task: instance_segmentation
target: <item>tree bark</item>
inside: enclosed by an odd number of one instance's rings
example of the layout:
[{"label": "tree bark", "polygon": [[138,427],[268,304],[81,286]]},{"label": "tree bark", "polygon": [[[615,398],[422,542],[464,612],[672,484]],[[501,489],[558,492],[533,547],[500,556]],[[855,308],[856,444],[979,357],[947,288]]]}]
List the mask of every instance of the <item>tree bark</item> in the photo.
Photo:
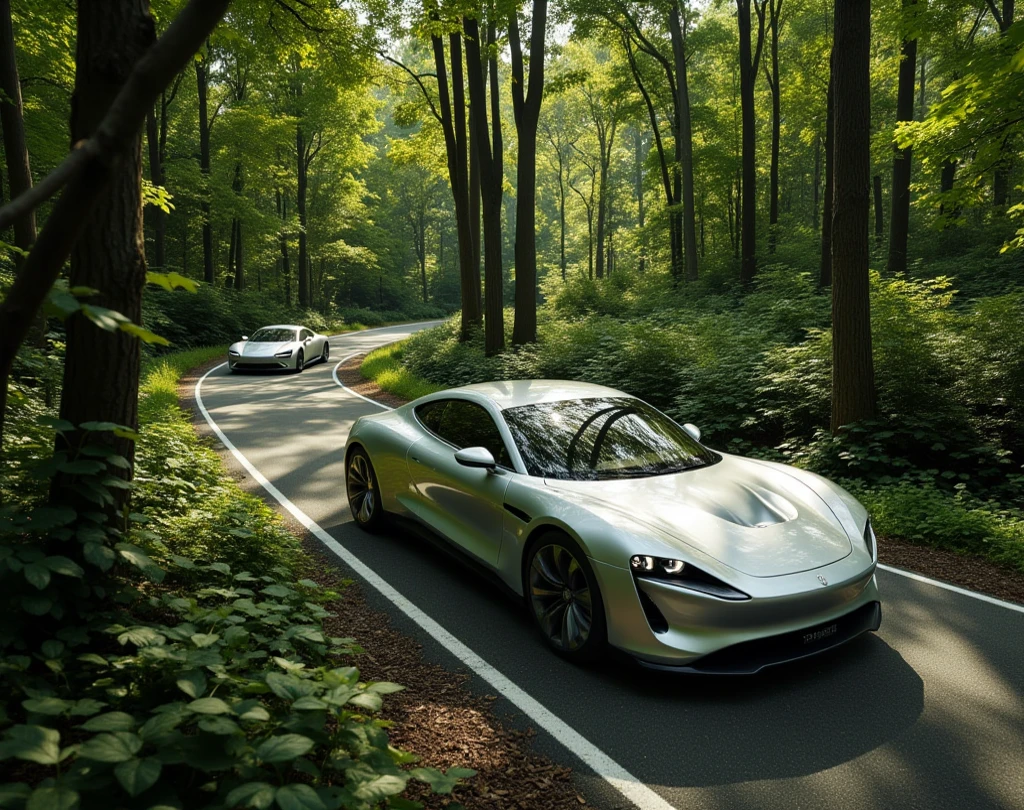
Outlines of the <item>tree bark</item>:
[{"label": "tree bark", "polygon": [[646,237],[642,234],[645,226],[644,173],[643,169],[644,159],[644,141],[642,131],[638,126],[633,129],[634,143],[634,191],[637,203],[637,228],[641,238],[640,255],[637,272],[644,273],[646,268]]},{"label": "tree bark", "polygon": [[826,127],[824,155],[825,171],[825,184],[822,209],[821,248],[819,275],[819,288],[825,288],[832,285],[832,230],[834,195],[834,151],[835,129],[835,96],[834,73],[836,55],[834,43],[830,59],[830,75],[827,93],[826,112]]},{"label": "tree bark", "polygon": [[783,0],[768,0],[771,66],[767,73],[772,99],[772,114],[769,209],[769,252],[774,253],[778,235],[779,207],[779,164],[781,129],[781,104],[779,50],[779,35],[780,17]]},{"label": "tree bark", "polygon": [[870,313],[868,226],[870,176],[870,0],[842,0],[835,7],[834,80],[835,105],[834,172],[834,205],[832,225],[832,267],[834,275],[832,289],[833,356],[831,429],[834,434],[848,424],[873,418],[875,414],[875,400]]},{"label": "tree bark", "polygon": [[672,44],[676,81],[677,138],[679,149],[682,195],[682,243],[685,259],[685,279],[690,282],[698,279],[698,250],[696,234],[692,127],[684,37],[680,17],[679,2],[675,2],[669,13],[669,25]]},{"label": "tree bark", "polygon": [[822,140],[820,134],[815,138],[814,151],[814,166],[812,190],[813,209],[811,222],[816,232],[821,228],[820,208],[821,182],[822,167],[821,162]]},{"label": "tree bark", "polygon": [[[141,319],[142,293],[146,277],[141,190],[142,172],[141,131],[136,134],[130,150],[112,169],[109,183],[89,211],[84,230],[71,252],[70,285],[96,288],[99,292],[88,303],[117,311],[137,324]],[[93,135],[136,64],[155,40],[155,27],[147,5],[133,0],[95,0],[78,5],[75,89],[72,99],[71,138],[72,145]],[[66,321],[67,338],[60,417],[76,426],[89,421],[104,421],[138,429],[139,339],[125,332],[100,330],[82,314],[76,314]],[[134,442],[104,432],[101,439],[134,465]],[[56,451],[68,450],[81,440],[75,435],[57,434]],[[118,514],[127,499],[127,490],[112,489],[116,501],[111,511]],[[52,491],[54,497],[66,496],[67,479],[55,478]]]},{"label": "tree bark", "polygon": [[[483,215],[484,269],[484,302],[485,350],[489,356],[504,350],[503,293],[501,222],[503,187],[503,148],[496,58],[483,59],[478,21],[471,17],[463,17],[469,94],[476,145],[476,154],[479,158],[481,195]],[[492,112],[489,130],[486,95],[485,71],[490,74]],[[488,45],[494,42],[494,29],[492,23],[488,27]]]},{"label": "tree bark", "polygon": [[[993,202],[995,206],[1006,206],[1009,201],[1010,179],[1010,162],[1011,156],[1010,139],[1008,135],[1001,145],[1002,157],[995,169],[993,181]],[[1015,9],[1015,0],[1003,0],[1000,14],[995,16],[995,8],[993,4],[993,11],[1001,35],[1005,35],[1014,23]]]},{"label": "tree bark", "polygon": [[[755,80],[757,75],[764,35],[764,13],[762,5],[758,5],[757,0],[736,0],[739,32],[740,87],[741,103],[742,176],[741,197],[742,202],[741,225],[741,281],[745,284],[752,283],[757,271],[756,250],[756,139]],[[758,37],[756,47],[752,46],[751,36],[752,32],[751,9],[752,3],[759,23]]]},{"label": "tree bark", "polygon": [[882,179],[881,175],[874,175],[873,180],[874,213],[875,227],[874,231],[876,240],[879,244],[884,236],[883,192],[882,191]]},{"label": "tree bark", "polygon": [[[910,147],[900,149],[894,142],[889,248],[887,266],[888,272],[893,274],[907,272],[907,251],[909,232],[911,163],[912,151]],[[903,35],[898,80],[897,103],[897,122],[905,122],[914,120],[917,40]],[[917,0],[903,0],[904,29],[907,23],[908,10],[912,11]]]},{"label": "tree bark", "polygon": [[215,280],[212,235],[210,219],[210,191],[209,187],[210,171],[210,128],[208,118],[207,100],[208,92],[207,58],[204,53],[195,62],[197,81],[199,113],[200,157],[200,168],[203,179],[204,187],[201,192],[201,208],[203,220],[202,232],[204,279],[208,284],[213,284]]},{"label": "tree bark", "polygon": [[478,268],[474,273],[474,252],[470,211],[469,174],[463,76],[461,36],[453,32],[449,37],[451,70],[452,78],[450,91],[443,39],[438,34],[431,37],[438,87],[438,108],[437,117],[444,133],[449,180],[455,209],[461,288],[461,320],[460,339],[466,342],[481,322],[480,291],[480,278]]},{"label": "tree bark", "polygon": [[537,340],[537,264],[536,241],[536,177],[537,131],[543,93],[547,0],[534,0],[530,49],[529,87],[527,91],[517,11],[514,7],[509,17],[509,41],[512,58],[512,97],[518,144],[515,247],[515,314],[512,341],[517,347]]},{"label": "tree bark", "polygon": [[308,185],[308,173],[307,150],[303,129],[301,123],[296,128],[297,183],[296,202],[296,209],[299,218],[298,251],[298,303],[300,307],[305,308],[310,306],[307,242],[307,212],[306,208]]}]

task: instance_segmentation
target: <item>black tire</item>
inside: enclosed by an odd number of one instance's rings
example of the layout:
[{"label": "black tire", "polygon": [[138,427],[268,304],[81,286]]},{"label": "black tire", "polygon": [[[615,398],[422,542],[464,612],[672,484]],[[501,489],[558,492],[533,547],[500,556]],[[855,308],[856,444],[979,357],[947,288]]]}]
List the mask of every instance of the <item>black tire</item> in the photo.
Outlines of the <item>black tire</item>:
[{"label": "black tire", "polygon": [[296,362],[295,373],[300,373],[303,371],[305,363],[304,360],[304,351],[300,348],[297,353]]},{"label": "black tire", "polygon": [[354,521],[359,528],[371,533],[376,533],[381,529],[385,520],[385,514],[381,501],[378,481],[371,461],[365,450],[360,446],[356,446],[349,452],[346,462],[346,492],[349,505]]},{"label": "black tire", "polygon": [[323,349],[321,357],[322,362],[326,364],[329,360],[330,356],[330,348],[329,341],[325,340]]},{"label": "black tire", "polygon": [[595,574],[583,549],[570,537],[561,531],[553,530],[542,533],[529,547],[523,576],[525,603],[543,639],[556,653],[570,661],[581,663],[596,661],[602,657],[607,647],[607,626],[603,600]]}]

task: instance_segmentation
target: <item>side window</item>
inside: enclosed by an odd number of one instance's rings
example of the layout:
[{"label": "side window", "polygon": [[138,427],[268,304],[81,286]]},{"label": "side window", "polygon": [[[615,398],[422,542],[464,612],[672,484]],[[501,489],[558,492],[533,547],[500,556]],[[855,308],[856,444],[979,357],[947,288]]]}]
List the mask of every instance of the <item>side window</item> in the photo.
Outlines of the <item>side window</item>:
[{"label": "side window", "polygon": [[459,448],[480,446],[488,449],[500,466],[511,467],[510,456],[494,421],[484,408],[476,404],[462,400],[450,400],[442,415],[437,434]]},{"label": "side window", "polygon": [[300,340],[304,341],[312,337],[312,332],[307,329],[302,329],[300,336]]},{"label": "side window", "polygon": [[441,419],[448,402],[447,400],[436,400],[419,406],[415,410],[416,416],[427,429],[436,434],[439,433]]}]

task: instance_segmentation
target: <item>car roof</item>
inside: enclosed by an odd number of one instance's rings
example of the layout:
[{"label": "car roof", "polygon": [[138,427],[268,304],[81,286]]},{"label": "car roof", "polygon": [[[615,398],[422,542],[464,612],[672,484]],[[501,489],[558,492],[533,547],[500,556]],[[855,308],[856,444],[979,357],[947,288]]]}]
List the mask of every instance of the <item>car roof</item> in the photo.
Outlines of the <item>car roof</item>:
[{"label": "car roof", "polygon": [[258,331],[265,329],[289,329],[298,330],[308,328],[299,325],[289,324],[278,324],[274,325],[270,325],[261,327]]},{"label": "car roof", "polygon": [[582,382],[562,380],[510,380],[473,384],[459,387],[441,393],[445,394],[460,393],[470,393],[480,395],[490,400],[500,409],[566,400],[605,397],[617,397],[630,396],[618,390],[605,386]]}]

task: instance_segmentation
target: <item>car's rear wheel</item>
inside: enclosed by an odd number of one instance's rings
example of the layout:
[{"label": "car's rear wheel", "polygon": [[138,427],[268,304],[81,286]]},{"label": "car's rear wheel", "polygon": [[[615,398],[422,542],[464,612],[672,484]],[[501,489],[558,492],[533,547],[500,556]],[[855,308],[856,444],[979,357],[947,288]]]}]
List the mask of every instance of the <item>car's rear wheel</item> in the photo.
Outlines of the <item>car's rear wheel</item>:
[{"label": "car's rear wheel", "polygon": [[565,658],[578,662],[593,661],[601,656],[607,645],[607,630],[603,601],[595,575],[584,552],[572,538],[560,531],[549,531],[537,538],[530,548],[524,582],[527,604],[541,634],[550,647]]},{"label": "car's rear wheel", "polygon": [[355,522],[361,528],[370,532],[379,531],[384,519],[384,511],[381,504],[378,481],[372,464],[365,450],[357,445],[350,452],[347,460],[346,481],[348,502]]},{"label": "car's rear wheel", "polygon": [[329,360],[330,352],[330,348],[329,341],[325,340],[321,358],[325,365]]},{"label": "car's rear wheel", "polygon": [[299,374],[304,368],[304,353],[301,347],[298,351],[296,359],[296,365],[294,371]]}]

